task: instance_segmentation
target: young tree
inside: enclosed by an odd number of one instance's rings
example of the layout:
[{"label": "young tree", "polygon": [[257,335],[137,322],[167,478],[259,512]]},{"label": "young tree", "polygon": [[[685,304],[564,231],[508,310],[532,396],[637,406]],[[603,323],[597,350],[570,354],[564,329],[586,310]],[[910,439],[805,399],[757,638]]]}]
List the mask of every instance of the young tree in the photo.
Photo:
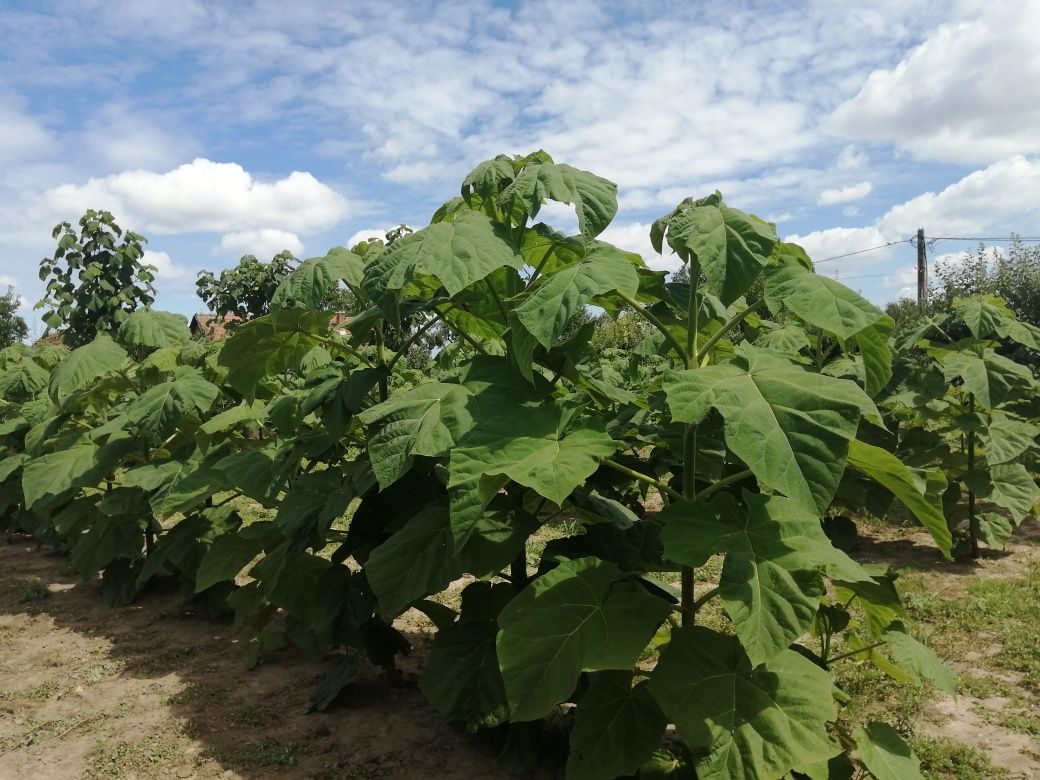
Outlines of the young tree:
[{"label": "young tree", "polygon": [[28,328],[25,320],[16,313],[21,300],[14,292],[13,288],[9,286],[6,294],[0,297],[0,347],[6,347],[25,339],[28,333]]},{"label": "young tree", "polygon": [[62,341],[72,348],[91,342],[98,332],[114,332],[135,309],[150,307],[154,300],[155,267],[142,263],[144,237],[131,231],[123,231],[109,211],[88,210],[79,220],[79,233],[67,222],[58,223],[51,235],[59,242],[53,257],[41,259],[39,275],[46,284],[45,296],[34,308],[49,308],[42,318],[48,329],[62,329]]},{"label": "young tree", "polygon": [[295,259],[289,251],[282,251],[265,264],[252,255],[244,255],[235,267],[220,272],[219,276],[209,271],[200,271],[196,284],[198,295],[211,311],[221,317],[233,316],[245,321],[264,315],[269,311],[273,296],[279,285],[295,268]]}]

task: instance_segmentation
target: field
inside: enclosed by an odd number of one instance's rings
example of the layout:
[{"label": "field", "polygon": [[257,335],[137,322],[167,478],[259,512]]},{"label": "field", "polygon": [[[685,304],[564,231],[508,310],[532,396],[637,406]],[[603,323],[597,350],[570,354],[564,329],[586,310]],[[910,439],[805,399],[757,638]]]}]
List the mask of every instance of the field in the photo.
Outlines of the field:
[{"label": "field", "polygon": [[[244,668],[245,653],[229,626],[204,620],[185,609],[179,595],[157,588],[132,606],[111,609],[99,601],[96,587],[68,572],[66,559],[23,540],[0,546],[0,728],[0,776],[42,778],[316,778],[515,778],[498,761],[495,741],[466,736],[446,723],[417,691],[415,668],[424,660],[430,622],[413,610],[397,621],[418,648],[404,663],[404,682],[391,688],[375,668],[328,712],[306,713],[309,691],[327,670],[288,647],[251,671]],[[920,532],[876,524],[866,525],[855,558],[898,566],[917,631],[938,649],[957,676],[957,698],[896,684],[865,665],[852,665],[838,677],[853,698],[853,717],[893,713],[911,734],[926,777],[971,780],[1040,778],[1040,523],[1025,524],[1004,553],[989,553],[974,565],[943,562]],[[546,778],[559,774],[561,755],[549,755],[525,777]]]},{"label": "field", "polygon": [[[721,193],[685,199],[649,227],[650,243],[686,264],[674,275],[648,268],[643,258],[598,239],[619,210],[616,184],[538,153],[482,161],[423,229],[404,228],[300,262],[286,255],[257,311],[228,323],[228,339],[189,334],[185,319],[115,290],[127,274],[152,279],[136,239],[99,211],[54,231],[59,247],[40,267],[57,297],[81,295],[97,312],[58,301],[44,321],[67,327],[58,343],[0,349],[0,529],[12,543],[3,550],[2,757],[16,774],[75,776],[497,777],[504,772],[594,780],[637,776],[646,780],[815,780],[1022,777],[1035,773],[1040,625],[1035,521],[1040,514],[1040,398],[1035,370],[1040,330],[993,294],[969,294],[902,323],[816,268],[802,247],[781,241],[773,224],[725,204]],[[574,207],[574,236],[534,220],[548,200]]]}]

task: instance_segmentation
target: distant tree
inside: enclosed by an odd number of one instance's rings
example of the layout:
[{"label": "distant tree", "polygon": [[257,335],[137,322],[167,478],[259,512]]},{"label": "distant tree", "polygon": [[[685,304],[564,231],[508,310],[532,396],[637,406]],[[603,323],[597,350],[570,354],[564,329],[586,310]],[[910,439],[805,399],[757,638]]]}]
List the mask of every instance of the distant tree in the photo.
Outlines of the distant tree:
[{"label": "distant tree", "polygon": [[75,347],[92,341],[98,332],[113,332],[137,308],[149,308],[154,301],[155,267],[142,263],[144,237],[131,231],[123,232],[109,211],[89,210],[79,219],[79,233],[67,222],[58,223],[51,234],[59,242],[53,257],[41,259],[39,276],[46,283],[45,296],[34,307],[49,309],[42,318],[48,329],[61,329],[64,344]]},{"label": "distant tree", "polygon": [[235,267],[221,271],[218,277],[209,271],[200,271],[196,282],[197,294],[212,312],[221,317],[232,315],[242,320],[247,320],[268,314],[274,294],[282,280],[294,270],[297,261],[288,250],[275,255],[269,263],[260,262],[254,255],[244,255]]},{"label": "distant tree", "polygon": [[1004,299],[1021,320],[1040,327],[1040,246],[1025,244],[1013,235],[1006,251],[996,248],[987,249],[982,243],[963,257],[954,258],[938,263],[934,272],[935,280],[928,298],[933,309],[946,310],[955,298],[981,294],[993,295]]},{"label": "distant tree", "polygon": [[20,303],[20,298],[15,295],[13,288],[9,286],[6,294],[0,297],[0,347],[6,347],[21,341],[28,336],[28,328],[24,319],[16,313]]}]

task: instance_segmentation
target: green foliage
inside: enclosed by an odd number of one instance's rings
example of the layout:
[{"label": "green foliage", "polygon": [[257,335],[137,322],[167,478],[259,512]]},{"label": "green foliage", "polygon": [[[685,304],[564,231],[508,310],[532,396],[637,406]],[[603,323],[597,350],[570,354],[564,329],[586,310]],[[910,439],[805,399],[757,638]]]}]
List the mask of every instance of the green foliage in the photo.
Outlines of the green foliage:
[{"label": "green foliage", "polygon": [[14,292],[13,288],[9,286],[6,293],[0,297],[0,349],[24,340],[28,335],[28,328],[23,318],[16,313],[20,304],[20,299]]},{"label": "green foliage", "polygon": [[36,304],[36,308],[48,308],[42,319],[49,329],[60,330],[64,344],[75,347],[91,342],[98,333],[112,334],[139,308],[149,309],[154,300],[155,267],[142,263],[144,237],[131,231],[123,232],[110,212],[89,210],[79,219],[79,233],[66,221],[54,227],[52,235],[59,242],[53,256],[40,261],[39,277],[46,285],[44,298]]},{"label": "green foliage", "polygon": [[[173,315],[140,311],[65,356],[15,346],[0,352],[0,523],[62,547],[85,578],[100,574],[107,599],[126,603],[156,577],[171,577],[199,604],[233,611],[253,662],[289,642],[316,659],[331,651],[340,661],[315,700],[325,707],[354,677],[354,659],[363,656],[396,676],[396,658],[410,646],[391,621],[411,607],[426,613],[438,628],[419,685],[436,709],[471,731],[538,720],[563,708],[572,724],[568,777],[594,778],[695,767],[700,778],[827,776],[827,765],[912,776],[914,758],[882,723],[839,725],[832,667],[852,656],[898,679],[950,688],[951,678],[928,647],[907,634],[905,612],[887,571],[859,565],[833,546],[820,524],[835,502],[873,508],[886,495],[901,501],[949,553],[950,486],[966,486],[985,507],[975,524],[985,540],[1005,537],[1036,502],[1031,467],[1036,433],[1032,377],[994,347],[995,339],[1032,339],[1034,333],[993,300],[958,304],[968,342],[939,341],[943,330],[928,325],[898,352],[890,318],[853,292],[815,274],[801,249],[779,242],[772,225],[727,205],[719,193],[685,202],[653,224],[651,239],[675,248],[689,270],[668,282],[636,256],[598,240],[618,209],[614,184],[536,153],[481,162],[428,225],[296,263],[283,255],[268,267],[251,260],[221,276],[200,278],[200,293],[215,310],[248,318],[225,343],[190,343]],[[580,232],[569,237],[536,220],[549,199],[575,207]],[[329,328],[330,299],[347,294],[355,307],[349,330]],[[969,431],[978,438],[975,465],[953,458],[949,443]],[[468,581],[456,610],[437,602],[458,581]],[[236,511],[244,496],[266,508],[262,518]],[[694,585],[714,572],[719,584],[694,594]],[[651,490],[668,505],[655,515]]]},{"label": "green foliage", "polygon": [[205,270],[199,272],[196,284],[197,296],[219,317],[233,316],[241,320],[249,320],[267,314],[275,294],[282,282],[294,268],[294,258],[288,250],[277,254],[267,263],[260,262],[254,255],[244,255],[235,267],[221,271],[219,275]]}]

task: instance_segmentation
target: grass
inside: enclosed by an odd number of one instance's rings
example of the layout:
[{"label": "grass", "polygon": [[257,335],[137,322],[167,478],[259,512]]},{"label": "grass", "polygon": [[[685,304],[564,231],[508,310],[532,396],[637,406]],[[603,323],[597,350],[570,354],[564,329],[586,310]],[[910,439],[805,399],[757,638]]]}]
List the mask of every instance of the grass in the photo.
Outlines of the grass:
[{"label": "grass", "polygon": [[50,588],[37,577],[32,577],[24,581],[19,589],[18,604],[24,604],[45,598],[50,595]]},{"label": "grass", "polygon": [[250,771],[268,767],[290,767],[296,764],[297,756],[307,752],[307,747],[294,742],[284,742],[271,738],[266,738],[258,741],[248,742],[233,750],[216,752],[212,757],[224,765],[238,771]]},{"label": "grass", "polygon": [[[1040,687],[1040,568],[1034,562],[1023,576],[1004,578],[974,578],[960,595],[942,595],[934,576],[905,575],[898,581],[911,622],[910,630],[947,660],[971,667],[957,676],[957,693],[977,701],[963,703],[996,728],[1032,735],[1040,735],[1040,714],[1035,703]],[[849,659],[835,669],[841,688],[850,698],[841,719],[852,725],[873,719],[884,720],[909,737],[926,777],[938,779],[978,780],[1011,776],[1006,771],[994,765],[985,752],[951,739],[925,736],[920,727],[931,701],[938,695],[931,687],[897,682],[866,661]],[[988,707],[982,702],[992,697],[1000,697],[999,707]]]},{"label": "grass", "polygon": [[1010,773],[1005,769],[995,766],[985,754],[974,748],[949,739],[916,738],[911,741],[911,746],[921,762],[922,774],[930,780],[943,780],[950,777],[960,780],[996,780],[1010,777]]},{"label": "grass", "polygon": [[91,776],[99,778],[118,778],[130,776],[139,776],[147,772],[145,776],[157,774],[158,768],[173,763],[180,755],[177,749],[168,743],[150,740],[137,742],[120,742],[110,746],[103,743],[94,749],[89,756],[89,769]]}]

